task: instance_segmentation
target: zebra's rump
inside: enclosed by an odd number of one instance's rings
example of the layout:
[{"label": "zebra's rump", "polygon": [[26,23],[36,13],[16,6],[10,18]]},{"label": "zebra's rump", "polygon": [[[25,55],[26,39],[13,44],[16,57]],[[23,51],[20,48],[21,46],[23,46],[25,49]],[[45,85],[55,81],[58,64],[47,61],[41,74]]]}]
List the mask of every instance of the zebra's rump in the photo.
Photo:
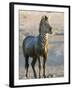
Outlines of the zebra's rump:
[{"label": "zebra's rump", "polygon": [[35,46],[37,43],[37,37],[31,36],[29,36],[25,38],[23,42],[23,47],[24,55],[27,55],[33,57],[35,54]]}]

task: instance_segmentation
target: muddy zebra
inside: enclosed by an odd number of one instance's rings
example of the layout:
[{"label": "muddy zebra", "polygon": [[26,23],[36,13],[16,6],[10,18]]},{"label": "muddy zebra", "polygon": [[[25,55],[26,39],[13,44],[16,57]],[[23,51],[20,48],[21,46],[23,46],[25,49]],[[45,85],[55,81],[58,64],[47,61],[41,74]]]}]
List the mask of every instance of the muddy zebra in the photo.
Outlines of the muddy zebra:
[{"label": "muddy zebra", "polygon": [[27,36],[23,41],[23,52],[25,59],[25,65],[26,73],[26,77],[28,77],[28,73],[29,63],[29,57],[32,57],[32,63],[31,63],[34,74],[34,77],[37,78],[36,72],[35,69],[35,65],[37,60],[38,60],[39,72],[39,77],[41,77],[40,73],[41,75],[41,67],[40,56],[43,57],[43,77],[46,77],[45,72],[45,64],[47,59],[48,51],[48,33],[51,34],[52,34],[52,28],[49,23],[48,21],[48,17],[44,15],[44,16],[41,17],[41,20],[39,26],[39,35],[35,37],[36,36]]}]

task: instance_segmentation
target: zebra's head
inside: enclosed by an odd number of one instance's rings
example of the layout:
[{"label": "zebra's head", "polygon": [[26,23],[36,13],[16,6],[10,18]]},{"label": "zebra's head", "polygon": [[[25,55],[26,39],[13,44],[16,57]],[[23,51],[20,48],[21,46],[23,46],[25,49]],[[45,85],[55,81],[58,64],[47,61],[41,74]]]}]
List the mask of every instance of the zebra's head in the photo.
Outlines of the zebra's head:
[{"label": "zebra's head", "polygon": [[52,28],[49,23],[48,21],[48,17],[46,16],[42,16],[40,23],[39,29],[39,33],[47,33],[52,34]]}]

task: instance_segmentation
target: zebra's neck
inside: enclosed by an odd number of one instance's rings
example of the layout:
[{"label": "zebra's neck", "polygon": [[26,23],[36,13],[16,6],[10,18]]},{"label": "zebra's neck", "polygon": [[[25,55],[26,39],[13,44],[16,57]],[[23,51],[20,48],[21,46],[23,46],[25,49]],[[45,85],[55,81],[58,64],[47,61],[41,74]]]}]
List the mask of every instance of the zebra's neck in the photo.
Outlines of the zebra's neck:
[{"label": "zebra's neck", "polygon": [[40,33],[39,36],[38,40],[39,44],[40,47],[43,48],[48,45],[48,33]]}]

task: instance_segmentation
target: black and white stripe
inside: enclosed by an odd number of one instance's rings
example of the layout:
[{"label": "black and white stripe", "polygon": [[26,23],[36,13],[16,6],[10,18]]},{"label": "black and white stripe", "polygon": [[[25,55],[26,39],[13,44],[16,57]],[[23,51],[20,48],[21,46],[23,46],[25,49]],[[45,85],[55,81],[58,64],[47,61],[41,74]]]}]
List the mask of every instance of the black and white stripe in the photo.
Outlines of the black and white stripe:
[{"label": "black and white stripe", "polygon": [[42,48],[45,48],[46,45],[47,47],[48,43],[48,33],[40,33],[38,39],[39,46]]}]

